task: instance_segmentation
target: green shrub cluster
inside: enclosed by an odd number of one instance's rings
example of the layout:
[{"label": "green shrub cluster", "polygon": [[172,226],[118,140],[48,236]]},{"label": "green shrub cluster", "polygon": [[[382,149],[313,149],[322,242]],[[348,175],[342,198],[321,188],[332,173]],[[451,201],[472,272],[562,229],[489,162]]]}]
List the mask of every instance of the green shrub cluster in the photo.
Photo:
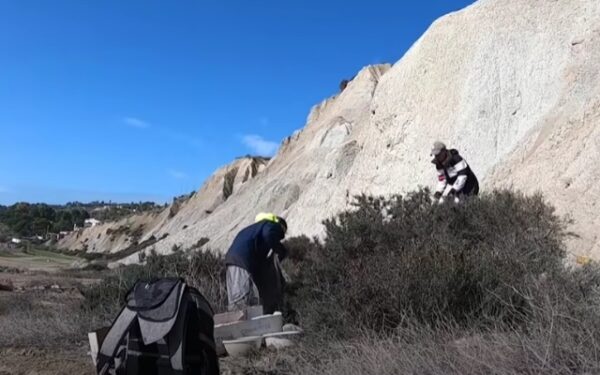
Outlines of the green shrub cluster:
[{"label": "green shrub cluster", "polygon": [[564,224],[539,195],[530,197],[507,191],[501,191],[457,204],[436,205],[432,203],[429,192],[423,189],[403,197],[395,196],[388,199],[363,196],[357,197],[354,208],[325,221],[326,235],[323,241],[296,239],[290,243],[298,260],[293,259],[287,265],[288,272],[295,277],[290,289],[292,301],[302,322],[317,331],[347,336],[361,327],[380,332],[388,332],[397,328],[408,318],[429,325],[448,320],[467,326],[503,323],[517,325],[533,312],[526,291],[542,279],[554,281],[562,277],[565,252],[563,244],[565,233]]}]

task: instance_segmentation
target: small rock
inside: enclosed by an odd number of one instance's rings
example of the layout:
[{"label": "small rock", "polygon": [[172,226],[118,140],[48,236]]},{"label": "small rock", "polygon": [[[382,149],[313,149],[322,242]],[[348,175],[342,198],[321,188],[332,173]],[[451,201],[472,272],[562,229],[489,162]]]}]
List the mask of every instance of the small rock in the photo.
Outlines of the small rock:
[{"label": "small rock", "polygon": [[285,332],[303,332],[303,330],[300,326],[293,324],[290,323],[283,325],[282,330]]},{"label": "small rock", "polygon": [[14,290],[14,286],[13,286],[12,282],[8,281],[9,282],[4,281],[2,282],[0,282],[0,291],[12,291]]},{"label": "small rock", "polygon": [[291,347],[295,345],[293,341],[287,339],[279,338],[267,338],[266,341],[265,345],[270,348],[279,349],[281,349]]}]

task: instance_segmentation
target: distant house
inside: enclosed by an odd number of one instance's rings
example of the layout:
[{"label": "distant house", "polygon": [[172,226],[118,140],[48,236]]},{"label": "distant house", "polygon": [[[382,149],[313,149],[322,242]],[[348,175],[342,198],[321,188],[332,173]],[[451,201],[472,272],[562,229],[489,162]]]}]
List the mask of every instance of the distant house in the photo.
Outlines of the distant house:
[{"label": "distant house", "polygon": [[94,218],[88,218],[90,219],[85,219],[84,223],[84,227],[94,227],[102,223],[101,222],[101,221]]}]

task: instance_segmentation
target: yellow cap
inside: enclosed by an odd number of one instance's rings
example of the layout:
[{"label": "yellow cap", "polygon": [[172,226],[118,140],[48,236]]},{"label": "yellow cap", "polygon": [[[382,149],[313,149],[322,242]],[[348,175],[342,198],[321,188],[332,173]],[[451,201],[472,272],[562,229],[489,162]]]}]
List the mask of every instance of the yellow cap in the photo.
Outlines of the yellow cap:
[{"label": "yellow cap", "polygon": [[272,222],[277,223],[279,222],[278,218],[275,214],[271,213],[259,213],[255,218],[255,222],[264,221],[264,220]]}]

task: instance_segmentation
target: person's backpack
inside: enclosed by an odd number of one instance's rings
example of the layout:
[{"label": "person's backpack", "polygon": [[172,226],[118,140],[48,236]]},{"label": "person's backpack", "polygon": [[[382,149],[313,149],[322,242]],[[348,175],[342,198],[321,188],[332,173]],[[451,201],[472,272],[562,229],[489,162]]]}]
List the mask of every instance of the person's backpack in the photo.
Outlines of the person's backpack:
[{"label": "person's backpack", "polygon": [[101,344],[96,361],[96,370],[99,375],[197,375],[219,375],[218,357],[215,350],[213,312],[209,303],[196,289],[188,287],[182,279],[166,278],[150,282],[137,282],[127,295],[125,307],[121,310]]}]

